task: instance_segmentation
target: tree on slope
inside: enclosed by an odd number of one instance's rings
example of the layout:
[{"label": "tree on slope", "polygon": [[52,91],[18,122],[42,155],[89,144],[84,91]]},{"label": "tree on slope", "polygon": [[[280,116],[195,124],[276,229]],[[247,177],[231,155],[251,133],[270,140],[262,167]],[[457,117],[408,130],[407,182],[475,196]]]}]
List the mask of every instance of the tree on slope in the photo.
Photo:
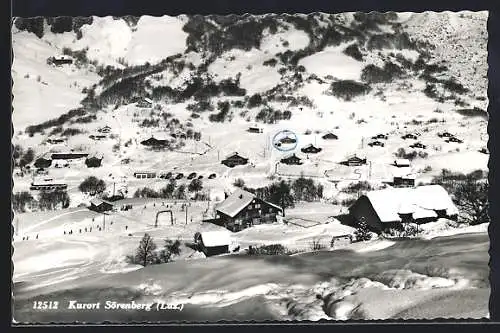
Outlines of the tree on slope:
[{"label": "tree on slope", "polygon": [[94,196],[101,193],[105,191],[106,187],[106,185],[104,181],[95,177],[96,176],[88,176],[79,186],[79,190],[84,193],[88,193],[92,196]]},{"label": "tree on slope", "polygon": [[156,263],[158,258],[155,252],[156,248],[156,244],[154,243],[153,239],[150,235],[146,233],[141,240],[140,243],[133,256],[127,256],[127,260],[129,263],[138,264],[144,266],[150,265]]},{"label": "tree on slope", "polygon": [[459,209],[461,218],[466,222],[472,225],[475,225],[489,222],[488,209],[488,184],[485,182],[476,180],[471,177],[467,177],[469,178],[457,186],[454,192],[454,201]]},{"label": "tree on slope", "polygon": [[356,241],[366,241],[371,239],[371,233],[367,223],[363,220],[362,220],[358,222],[356,229],[354,232],[355,237]]}]

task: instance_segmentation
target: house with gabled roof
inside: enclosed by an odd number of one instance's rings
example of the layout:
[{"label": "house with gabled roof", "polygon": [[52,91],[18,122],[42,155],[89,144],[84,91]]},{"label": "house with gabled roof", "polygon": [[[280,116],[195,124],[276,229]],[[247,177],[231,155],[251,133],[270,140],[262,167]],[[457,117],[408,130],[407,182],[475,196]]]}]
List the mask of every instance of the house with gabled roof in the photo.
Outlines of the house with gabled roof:
[{"label": "house with gabled roof", "polygon": [[253,194],[247,191],[238,188],[222,202],[215,207],[216,216],[213,222],[226,228],[234,232],[239,231],[252,226],[255,225],[267,223],[273,223],[277,221],[277,216],[283,216],[283,209],[276,205],[258,198]]},{"label": "house with gabled roof", "polygon": [[313,154],[318,153],[322,151],[322,148],[317,147],[313,146],[315,145],[309,144],[300,149],[302,152],[308,154],[312,153]]},{"label": "house with gabled roof", "polygon": [[238,154],[238,152],[235,152],[233,153],[225,158],[225,159],[221,161],[222,164],[227,166],[231,168],[236,166],[239,165],[246,165],[248,162],[248,158],[243,157]]},{"label": "house with gabled roof", "polygon": [[283,157],[280,161],[282,163],[290,165],[301,165],[302,163],[301,159],[294,153],[290,154],[289,154]]},{"label": "house with gabled roof", "polygon": [[368,192],[357,200],[349,209],[349,213],[353,220],[357,222],[364,222],[373,230],[378,232],[393,228],[401,228],[403,223],[415,223],[420,224],[435,221],[440,218],[456,219],[458,214],[458,210],[447,191],[441,185],[427,185],[414,188],[390,188]]}]

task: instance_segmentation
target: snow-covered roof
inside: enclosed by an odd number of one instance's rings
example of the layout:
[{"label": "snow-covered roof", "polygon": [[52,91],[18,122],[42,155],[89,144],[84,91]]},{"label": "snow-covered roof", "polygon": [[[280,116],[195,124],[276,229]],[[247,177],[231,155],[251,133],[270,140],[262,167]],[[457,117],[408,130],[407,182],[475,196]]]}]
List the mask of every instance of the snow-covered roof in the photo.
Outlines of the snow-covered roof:
[{"label": "snow-covered roof", "polygon": [[407,214],[412,213],[414,218],[436,217],[436,210],[445,210],[449,216],[458,214],[458,210],[446,190],[441,185],[428,185],[414,188],[392,188],[368,192],[366,196],[369,200],[378,216],[382,222],[394,222],[401,221],[399,214]]},{"label": "snow-covered roof", "polygon": [[408,166],[410,165],[410,161],[407,159],[396,159],[395,162],[396,165],[399,166],[408,165]]},{"label": "snow-covered roof", "polygon": [[215,231],[209,231],[201,232],[201,238],[203,242],[203,245],[207,247],[212,247],[230,245],[231,243],[231,237],[229,231],[223,230],[217,230]]},{"label": "snow-covered roof", "polygon": [[294,153],[290,153],[286,155],[281,159],[297,158],[301,159]]},{"label": "snow-covered roof", "polygon": [[238,188],[225,200],[221,204],[217,206],[216,210],[222,213],[231,217],[235,216],[244,208],[251,203],[255,196],[255,195],[251,193]]},{"label": "snow-covered roof", "polygon": [[148,103],[152,104],[153,102],[151,99],[146,97],[145,99],[144,97],[144,101],[146,101]]}]

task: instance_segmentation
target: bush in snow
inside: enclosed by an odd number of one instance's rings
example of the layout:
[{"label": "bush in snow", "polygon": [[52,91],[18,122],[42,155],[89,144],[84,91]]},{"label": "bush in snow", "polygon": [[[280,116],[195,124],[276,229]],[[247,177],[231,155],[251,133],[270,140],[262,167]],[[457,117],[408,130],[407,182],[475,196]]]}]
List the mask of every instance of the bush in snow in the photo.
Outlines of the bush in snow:
[{"label": "bush in snow", "polygon": [[223,122],[225,121],[230,109],[230,104],[227,100],[223,102],[219,102],[218,104],[218,108],[219,112],[215,114],[211,114],[209,117],[210,122]]},{"label": "bush in snow", "polygon": [[203,188],[203,184],[201,180],[199,179],[193,179],[188,186],[188,191],[191,192],[198,192],[202,190]]},{"label": "bush in snow", "polygon": [[363,56],[359,49],[358,45],[356,44],[351,44],[351,45],[347,47],[344,51],[344,55],[345,54],[355,59],[356,60],[361,61],[363,60]]},{"label": "bush in snow", "polygon": [[330,87],[329,93],[336,97],[344,100],[349,101],[358,96],[364,95],[371,91],[370,86],[356,81],[350,80],[343,80],[337,81],[332,83]]},{"label": "bush in snow", "polygon": [[362,71],[361,78],[364,82],[371,83],[387,83],[391,82],[396,79],[402,77],[403,73],[402,69],[397,65],[390,62],[386,62],[383,68],[378,67],[372,64],[367,65]]},{"label": "bush in snow", "polygon": [[284,246],[280,244],[272,244],[270,245],[265,245],[257,247],[253,247],[253,246],[249,247],[248,251],[248,255],[286,255],[289,253],[288,249]]},{"label": "bush in snow", "polygon": [[349,184],[347,187],[342,190],[342,192],[350,194],[358,193],[362,192],[371,191],[373,188],[369,182],[365,181],[360,181],[358,182]]},{"label": "bush in snow", "polygon": [[252,108],[258,107],[259,106],[263,104],[263,100],[261,95],[257,93],[257,94],[252,95],[248,100],[247,105],[247,107]]},{"label": "bush in snow", "polygon": [[144,188],[139,189],[138,188],[134,194],[134,198],[161,198],[162,196],[160,193],[152,189],[147,187],[142,187]]}]

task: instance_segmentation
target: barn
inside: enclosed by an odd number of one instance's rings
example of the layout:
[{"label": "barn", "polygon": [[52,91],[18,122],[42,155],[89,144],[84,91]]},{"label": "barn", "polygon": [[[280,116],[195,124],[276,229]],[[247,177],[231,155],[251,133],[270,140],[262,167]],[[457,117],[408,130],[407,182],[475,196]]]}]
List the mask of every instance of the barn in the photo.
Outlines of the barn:
[{"label": "barn", "polygon": [[221,162],[222,164],[232,168],[233,167],[239,165],[245,165],[248,163],[248,159],[241,156],[236,152],[227,157]]},{"label": "barn", "polygon": [[358,199],[349,209],[349,214],[355,222],[365,222],[373,231],[380,232],[392,228],[401,228],[403,223],[424,223],[435,221],[439,218],[457,219],[458,211],[447,191],[441,185],[428,185],[414,188],[391,188],[369,192]]},{"label": "barn", "polygon": [[144,171],[140,171],[142,172],[134,172],[134,177],[140,179],[147,179],[156,178],[156,172]]},{"label": "barn", "polygon": [[229,232],[225,230],[216,230],[218,231],[213,231],[197,232],[195,235],[195,243],[200,251],[204,253],[206,257],[228,253],[229,253],[229,247],[231,243],[231,238]]},{"label": "barn", "polygon": [[392,185],[395,187],[411,187],[415,186],[415,182],[416,178],[415,175],[397,175],[399,176],[394,176],[393,179]]},{"label": "barn", "polygon": [[290,165],[301,165],[302,163],[301,159],[293,153],[284,157],[280,160],[281,162],[282,163]]},{"label": "barn", "polygon": [[322,148],[315,147],[314,145],[310,144],[307,145],[300,149],[304,153],[308,153],[306,154],[314,153],[312,154],[318,153],[322,151]]},{"label": "barn", "polygon": [[89,209],[93,211],[101,213],[104,212],[109,211],[113,209],[113,204],[110,203],[106,201],[99,199],[98,200],[97,198],[90,201],[90,205]]},{"label": "barn", "polygon": [[283,216],[283,209],[280,207],[271,203],[261,200],[251,193],[238,188],[237,190],[230,195],[223,202],[216,206],[216,217],[213,222],[219,225],[223,226],[232,231],[239,231],[251,226],[266,223],[273,223],[277,221],[277,216]]}]

